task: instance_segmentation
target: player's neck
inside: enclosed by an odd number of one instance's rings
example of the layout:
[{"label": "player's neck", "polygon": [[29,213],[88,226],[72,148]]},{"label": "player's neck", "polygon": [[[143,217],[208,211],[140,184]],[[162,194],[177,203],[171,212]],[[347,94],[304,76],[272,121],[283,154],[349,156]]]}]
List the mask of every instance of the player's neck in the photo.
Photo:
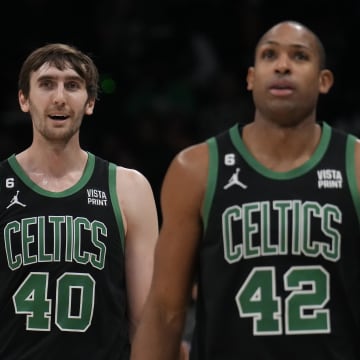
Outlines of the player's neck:
[{"label": "player's neck", "polygon": [[48,149],[44,149],[40,152],[35,148],[31,146],[29,148],[16,156],[18,163],[29,177],[33,181],[38,185],[43,188],[50,191],[63,191],[71,187],[81,178],[87,162],[88,156],[87,152],[79,148],[75,151],[55,151]]},{"label": "player's neck", "polygon": [[258,161],[266,167],[275,171],[288,171],[298,167],[310,159],[319,143],[321,136],[321,127],[317,124],[307,124],[297,127],[277,127],[265,126],[253,123],[243,128],[243,141],[247,148]]}]

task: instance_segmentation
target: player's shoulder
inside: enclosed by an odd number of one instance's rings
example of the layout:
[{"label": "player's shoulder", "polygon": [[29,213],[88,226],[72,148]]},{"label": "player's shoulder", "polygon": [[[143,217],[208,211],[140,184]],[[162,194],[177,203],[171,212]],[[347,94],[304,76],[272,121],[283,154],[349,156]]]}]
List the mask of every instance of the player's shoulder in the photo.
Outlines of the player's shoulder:
[{"label": "player's shoulder", "polygon": [[143,184],[148,182],[148,180],[144,174],[138,170],[134,168],[123,166],[116,163],[103,158],[96,155],[91,154],[92,157],[99,163],[101,163],[108,167],[115,169],[116,175],[117,183],[121,182],[124,184],[129,183],[133,183],[134,185],[139,184]]},{"label": "player's shoulder", "polygon": [[355,142],[354,146],[355,150],[355,161],[358,163],[360,163],[360,139],[357,137],[355,137]]},{"label": "player's shoulder", "polygon": [[140,171],[134,168],[127,167],[118,165],[116,165],[116,171],[117,183],[120,183],[131,187],[144,186],[148,186],[149,182],[148,178]]},{"label": "player's shoulder", "polygon": [[195,171],[200,169],[207,165],[208,161],[208,143],[205,141],[187,147],[178,152],[173,159],[170,165],[170,169],[174,168],[183,171]]},{"label": "player's shoulder", "polygon": [[207,167],[209,159],[209,155],[211,144],[219,141],[219,139],[224,138],[229,139],[229,134],[237,128],[239,124],[236,124],[231,127],[220,132],[208,138],[203,141],[187,147],[180,151],[174,158],[173,163],[177,164],[182,167]]}]

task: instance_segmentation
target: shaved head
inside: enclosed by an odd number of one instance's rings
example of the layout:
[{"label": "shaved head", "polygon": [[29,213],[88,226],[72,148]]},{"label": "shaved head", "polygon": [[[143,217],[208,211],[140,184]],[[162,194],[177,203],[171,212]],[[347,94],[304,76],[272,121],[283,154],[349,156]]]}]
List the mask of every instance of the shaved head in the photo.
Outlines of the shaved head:
[{"label": "shaved head", "polygon": [[290,27],[299,31],[305,32],[309,34],[313,38],[316,49],[318,53],[319,59],[319,63],[320,69],[326,69],[326,55],[324,47],[321,41],[317,35],[305,25],[299,22],[291,20],[286,20],[276,24],[263,34],[257,43],[255,50],[255,54],[257,51],[259,46],[263,43],[278,29],[285,26]]}]

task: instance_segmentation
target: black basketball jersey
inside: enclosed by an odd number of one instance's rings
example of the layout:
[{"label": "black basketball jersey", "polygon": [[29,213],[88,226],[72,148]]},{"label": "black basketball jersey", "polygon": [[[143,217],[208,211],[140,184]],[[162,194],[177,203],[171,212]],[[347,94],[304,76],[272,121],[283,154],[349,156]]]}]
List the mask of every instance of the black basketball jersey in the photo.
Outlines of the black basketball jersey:
[{"label": "black basketball jersey", "polygon": [[124,263],[124,230],[116,190],[116,166],[89,153],[87,164],[80,181],[68,190],[61,192],[49,192],[39,187],[27,176],[19,165],[14,155],[0,164],[0,353],[0,360],[112,360],[124,360],[129,358],[128,318]]},{"label": "black basketball jersey", "polygon": [[360,199],[355,177],[354,158],[355,136],[343,134],[323,122],[321,140],[311,159],[301,166],[288,172],[274,172],[261,165],[248,151],[241,138],[241,130],[237,124],[218,136],[208,140],[210,161],[206,197],[203,211],[204,225],[204,236],[200,245],[198,302],[196,312],[196,327],[192,344],[191,359],[212,360],[273,360],[277,359],[360,360],[360,241],[359,219]]}]

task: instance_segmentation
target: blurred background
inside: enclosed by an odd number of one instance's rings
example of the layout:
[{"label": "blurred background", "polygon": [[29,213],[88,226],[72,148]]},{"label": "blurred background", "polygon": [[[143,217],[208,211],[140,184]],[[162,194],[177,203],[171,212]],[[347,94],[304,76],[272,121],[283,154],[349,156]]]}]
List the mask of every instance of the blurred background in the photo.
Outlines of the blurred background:
[{"label": "blurred background", "polygon": [[246,89],[246,74],[248,66],[252,65],[254,47],[261,34],[278,21],[290,19],[302,22],[316,32],[324,44],[328,54],[328,66],[335,72],[335,83],[330,93],[320,99],[318,118],[360,136],[360,81],[358,60],[360,7],[360,0],[304,0],[300,1],[238,0],[146,0],[78,0],[54,2],[43,0],[20,0],[8,3],[2,11],[1,32],[1,46],[2,90],[0,98],[0,154],[2,159],[29,146],[32,138],[31,122],[19,109],[17,98],[17,78],[20,67],[26,56],[35,48],[49,42],[65,42],[75,45],[94,58],[101,75],[101,93],[93,116],[85,118],[80,136],[84,148],[120,165],[136,168],[146,176],[152,184],[157,201],[163,176],[173,156],[184,147],[202,141],[237,122],[244,123],[252,121],[253,109],[251,95]]}]

